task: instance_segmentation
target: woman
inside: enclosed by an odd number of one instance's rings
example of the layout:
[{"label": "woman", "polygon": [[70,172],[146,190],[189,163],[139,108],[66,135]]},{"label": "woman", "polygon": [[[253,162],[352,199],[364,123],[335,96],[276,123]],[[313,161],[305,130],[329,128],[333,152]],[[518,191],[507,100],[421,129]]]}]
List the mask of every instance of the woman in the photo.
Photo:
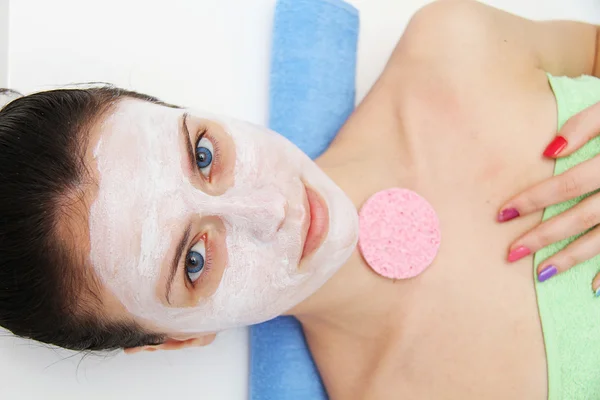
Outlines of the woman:
[{"label": "woman", "polygon": [[[424,8],[413,18],[378,82],[316,165],[278,135],[239,121],[171,106],[147,96],[110,88],[46,92],[23,97],[8,104],[0,113],[1,176],[0,324],[19,335],[73,349],[168,349],[208,343],[218,330],[259,322],[285,312],[299,318],[331,399],[444,398],[592,398],[600,396],[597,380],[584,381],[583,390],[554,388],[567,385],[546,351],[570,345],[562,341],[544,343],[530,259],[522,256],[511,269],[505,260],[507,243],[540,221],[541,213],[521,210],[522,217],[500,227],[493,217],[501,207],[504,219],[522,208],[521,196],[502,207],[512,193],[552,176],[553,163],[537,154],[556,134],[557,104],[546,75],[598,75],[595,26],[566,22],[534,23],[470,1],[442,1]],[[413,189],[431,201],[441,221],[443,241],[435,262],[419,278],[403,281],[389,281],[372,273],[355,250],[358,230],[356,211],[375,191],[397,186]],[[599,333],[588,337],[588,355],[558,367],[577,368],[600,356]],[[567,305],[572,314],[595,305],[589,279],[584,298],[573,298]],[[567,273],[537,285],[538,293],[566,282]]]}]

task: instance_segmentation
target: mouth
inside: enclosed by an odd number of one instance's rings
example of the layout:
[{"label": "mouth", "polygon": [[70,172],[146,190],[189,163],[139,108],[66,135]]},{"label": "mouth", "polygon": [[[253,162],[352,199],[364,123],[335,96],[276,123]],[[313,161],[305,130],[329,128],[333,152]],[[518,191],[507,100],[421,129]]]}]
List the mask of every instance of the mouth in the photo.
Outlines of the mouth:
[{"label": "mouth", "polygon": [[301,257],[301,261],[315,252],[321,245],[328,232],[329,222],[328,208],[322,197],[312,188],[305,184],[307,203],[308,225],[304,242],[303,251]]}]

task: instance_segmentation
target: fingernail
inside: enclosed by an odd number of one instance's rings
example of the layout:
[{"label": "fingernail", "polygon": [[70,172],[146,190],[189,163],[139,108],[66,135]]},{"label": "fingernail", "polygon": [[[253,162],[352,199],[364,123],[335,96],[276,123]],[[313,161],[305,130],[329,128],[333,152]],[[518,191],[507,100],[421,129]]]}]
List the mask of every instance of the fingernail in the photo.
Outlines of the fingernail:
[{"label": "fingernail", "polygon": [[561,136],[557,136],[547,147],[544,152],[544,156],[551,158],[558,156],[561,151],[566,147],[568,143],[566,139],[565,138]]},{"label": "fingernail", "polygon": [[600,297],[600,287],[596,289],[595,294],[596,297]]},{"label": "fingernail", "polygon": [[520,216],[520,215],[519,211],[515,208],[506,208],[508,209],[501,210],[497,217],[498,222],[504,222],[509,221]]},{"label": "fingernail", "polygon": [[539,272],[538,276],[538,280],[539,282],[543,282],[549,279],[555,275],[556,275],[558,271],[556,267],[552,265],[545,267],[542,271]]},{"label": "fingernail", "polygon": [[524,246],[521,246],[511,251],[508,256],[508,261],[510,262],[514,262],[519,260],[531,254],[531,253],[530,249]]}]

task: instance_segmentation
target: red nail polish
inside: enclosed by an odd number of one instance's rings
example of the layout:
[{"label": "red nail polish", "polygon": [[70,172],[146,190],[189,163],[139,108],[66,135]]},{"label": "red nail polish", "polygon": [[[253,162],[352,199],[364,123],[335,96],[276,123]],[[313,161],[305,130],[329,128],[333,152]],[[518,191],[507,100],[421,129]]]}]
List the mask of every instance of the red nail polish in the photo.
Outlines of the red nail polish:
[{"label": "red nail polish", "polygon": [[566,147],[568,143],[566,139],[565,138],[561,136],[557,136],[547,147],[544,152],[544,156],[551,158],[558,156],[561,151]]},{"label": "red nail polish", "polygon": [[521,246],[511,251],[508,256],[508,261],[510,262],[514,262],[519,260],[531,254],[531,250],[525,246]]},{"label": "red nail polish", "polygon": [[509,221],[520,216],[520,214],[517,209],[513,208],[506,208],[508,209],[501,210],[497,217],[498,222],[504,222]]}]

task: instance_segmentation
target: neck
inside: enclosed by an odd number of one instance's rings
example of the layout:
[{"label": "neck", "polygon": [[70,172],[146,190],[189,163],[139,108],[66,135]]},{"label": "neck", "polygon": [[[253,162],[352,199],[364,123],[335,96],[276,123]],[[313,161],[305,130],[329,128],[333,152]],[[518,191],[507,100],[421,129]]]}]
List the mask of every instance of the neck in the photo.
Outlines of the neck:
[{"label": "neck", "polygon": [[[338,134],[326,152],[316,160],[317,164],[351,199],[358,210],[367,199],[377,191],[396,186],[414,186],[417,173],[413,170],[417,164],[414,157],[416,144],[403,134],[403,126],[396,113],[385,84],[379,89],[373,89]],[[403,313],[408,309],[401,306],[407,303],[410,290],[406,282],[389,280],[374,273],[366,264],[356,249],[344,266],[314,294],[291,311],[302,323],[306,332],[318,330],[322,332],[328,331],[337,336],[341,334],[362,337],[380,337],[400,327],[406,319]]]},{"label": "neck", "polygon": [[[350,258],[334,276],[314,294],[289,312],[300,320],[306,331],[328,332],[337,335],[341,334],[362,337],[371,337],[378,334],[378,330],[385,329],[384,323],[392,310],[397,307],[398,295],[393,281],[378,276],[365,263],[356,249]],[[373,169],[371,161],[365,159],[360,153],[365,148],[354,148],[349,145],[352,141],[340,133],[339,137],[325,153],[316,161],[318,166],[349,196],[357,208],[374,192],[370,181],[355,178]],[[392,292],[395,293],[392,301]]]}]

